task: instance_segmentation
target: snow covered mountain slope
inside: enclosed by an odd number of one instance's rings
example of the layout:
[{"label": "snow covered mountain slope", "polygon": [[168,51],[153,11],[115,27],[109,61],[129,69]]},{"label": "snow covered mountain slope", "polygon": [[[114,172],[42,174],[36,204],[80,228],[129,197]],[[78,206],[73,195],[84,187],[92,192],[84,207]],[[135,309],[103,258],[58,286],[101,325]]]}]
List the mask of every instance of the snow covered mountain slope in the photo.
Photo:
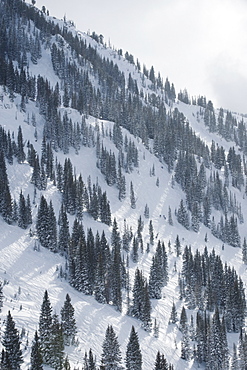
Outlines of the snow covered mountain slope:
[{"label": "snow covered mountain slope", "polygon": [[[18,203],[20,194],[30,197],[33,223],[26,229],[18,227],[16,221],[9,224],[0,216],[0,278],[3,283],[3,306],[1,314],[1,333],[4,333],[6,314],[10,311],[22,336],[23,370],[30,367],[31,342],[38,327],[41,303],[47,289],[54,312],[59,313],[68,292],[75,311],[77,327],[77,345],[64,347],[72,369],[83,368],[84,355],[91,347],[99,367],[106,327],[112,325],[118,337],[124,365],[126,349],[132,324],[137,331],[143,358],[143,370],[153,369],[157,352],[162,353],[175,369],[196,369],[198,364],[194,349],[198,344],[194,337],[190,336],[187,360],[180,358],[184,343],[179,324],[169,324],[173,302],[179,318],[184,305],[189,321],[192,314],[195,323],[198,307],[191,308],[186,298],[180,299],[181,291],[179,280],[183,271],[183,257],[174,246],[179,236],[182,253],[185,246],[190,246],[194,255],[198,249],[202,255],[206,246],[209,254],[214,250],[224,263],[233,268],[246,286],[247,276],[242,247],[246,232],[246,190],[245,149],[246,130],[241,128],[240,121],[245,128],[246,119],[240,116],[231,117],[229,133],[230,138],[226,139],[226,133],[219,135],[220,110],[214,110],[216,127],[205,125],[205,111],[214,111],[208,106],[186,104],[174,98],[170,84],[165,85],[156,79],[152,81],[151,70],[148,79],[135,64],[130,62],[119,53],[96,41],[88,35],[76,31],[73,26],[40,13],[45,20],[51,20],[62,28],[57,32],[53,31],[45,36],[32,19],[22,25],[23,34],[40,36],[40,56],[35,55],[31,45],[26,57],[28,62],[22,64],[13,58],[13,65],[19,72],[23,70],[35,79],[36,88],[33,99],[27,93],[17,86],[11,86],[10,72],[6,72],[6,84],[1,79],[0,98],[0,126],[16,143],[19,127],[21,127],[26,158],[22,163],[18,163],[17,155],[13,155],[13,165],[6,160],[8,180],[12,200]],[[142,321],[128,315],[128,295],[126,289],[122,289],[122,311],[117,311],[115,305],[98,303],[93,295],[87,295],[73,288],[68,277],[68,261],[62,253],[54,253],[40,244],[36,228],[37,217],[42,196],[52,204],[58,222],[64,192],[58,189],[57,163],[63,165],[69,157],[72,165],[74,179],[80,175],[86,186],[97,184],[106,195],[111,209],[111,225],[101,222],[100,217],[94,218],[84,206],[82,222],[85,233],[91,228],[94,234],[104,232],[112,251],[111,238],[114,218],[122,239],[126,225],[133,231],[129,253],[121,247],[121,256],[125,262],[129,257],[130,298],[133,290],[136,269],[141,270],[148,282],[151,268],[159,240],[165,244],[168,260],[168,283],[161,290],[161,299],[151,299],[151,315],[152,327],[150,331],[144,330]],[[197,170],[194,181],[199,175],[201,164],[205,162],[205,176],[211,195],[203,188],[204,199],[211,197],[211,209],[209,226],[203,221],[206,212],[200,199],[201,214],[197,231],[192,229],[192,211],[189,207],[190,195],[188,189],[192,182],[183,183],[176,168],[183,153],[194,158]],[[43,137],[51,144],[54,162],[55,179],[46,178],[47,185],[41,189],[33,185],[33,168],[30,164],[28,154],[31,144],[40,160],[44,152]],[[113,181],[110,185],[101,165],[104,148],[115,157],[115,167],[119,170],[118,162],[123,162],[121,169],[125,179],[126,196],[119,200],[119,184]],[[233,213],[233,228],[236,216],[240,243],[239,247],[233,247],[234,241],[229,237],[224,241],[224,231]],[[241,160],[241,180],[233,170],[226,176],[226,165],[231,165],[231,160],[226,157],[233,146],[236,154],[236,163]],[[138,235],[138,221],[141,217],[143,224],[142,237],[143,249],[139,243],[137,261],[133,260],[133,244]],[[190,222],[189,227],[185,227],[177,220],[182,199],[187,206]],[[77,53],[76,48],[64,30],[70,30],[75,37],[84,41],[86,45],[83,56]],[[212,141],[225,152],[224,164],[220,166],[213,156]],[[232,346],[238,343],[239,332],[227,334],[229,353],[229,358],[233,357]],[[83,77],[78,87],[75,81],[63,75],[62,63],[67,73],[76,74],[77,67]],[[51,113],[47,107],[51,108],[45,99],[49,94],[50,100],[59,96],[55,111]],[[226,199],[219,206],[212,193],[220,188],[220,198],[225,190]],[[121,122],[122,144],[114,138],[115,126]],[[67,211],[70,233],[72,233],[75,214]],[[150,244],[150,221],[152,222],[154,241]],[[172,152],[175,146],[174,156],[169,163],[166,155]],[[155,319],[158,326],[158,335],[154,333]],[[135,201],[133,206],[131,198],[132,185]],[[175,126],[176,130],[173,137],[168,136]],[[169,145],[171,150],[163,153],[163,148]],[[45,89],[44,98],[41,86],[44,81]],[[226,111],[222,121],[227,124]],[[144,216],[146,205],[149,215]],[[191,139],[190,143],[186,143],[186,137]],[[114,70],[114,79],[109,77]],[[133,157],[139,158],[135,164]],[[6,59],[10,61],[10,52]],[[205,366],[205,360],[199,366]],[[229,184],[224,186],[228,178]]]}]

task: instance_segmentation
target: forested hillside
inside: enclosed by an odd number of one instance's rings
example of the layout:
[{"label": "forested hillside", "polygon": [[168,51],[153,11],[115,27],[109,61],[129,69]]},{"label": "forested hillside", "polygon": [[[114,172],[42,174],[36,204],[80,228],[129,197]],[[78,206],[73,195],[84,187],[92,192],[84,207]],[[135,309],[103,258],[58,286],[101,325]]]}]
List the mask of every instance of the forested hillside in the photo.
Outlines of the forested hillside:
[{"label": "forested hillside", "polygon": [[245,296],[247,253],[246,235],[247,153],[246,117],[222,108],[218,109],[205,96],[191,97],[186,90],[176,92],[175,85],[152,68],[148,69],[127,51],[112,49],[104,43],[104,37],[93,32],[86,34],[77,30],[72,21],[55,19],[44,6],[41,10],[21,0],[0,0],[0,249],[1,369],[53,369],[90,370],[97,369],[160,370],[204,368],[210,370],[247,369],[246,300]]}]

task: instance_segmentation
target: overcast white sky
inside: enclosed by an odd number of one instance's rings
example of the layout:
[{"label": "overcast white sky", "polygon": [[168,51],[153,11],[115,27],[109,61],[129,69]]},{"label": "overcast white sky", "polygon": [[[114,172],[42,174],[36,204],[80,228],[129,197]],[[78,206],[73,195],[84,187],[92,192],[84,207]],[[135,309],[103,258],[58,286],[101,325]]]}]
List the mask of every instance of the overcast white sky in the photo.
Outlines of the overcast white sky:
[{"label": "overcast white sky", "polygon": [[235,111],[247,113],[247,0],[126,0],[122,1],[110,0],[36,0],[36,6],[40,8],[44,5],[52,15],[62,19],[65,14],[67,19],[72,19],[79,30],[85,32],[89,30],[103,35],[106,43],[110,42],[117,49],[121,48],[131,54],[149,69],[153,64],[156,74],[159,71],[164,79],[168,77],[170,81],[174,83],[176,92],[186,87],[191,96],[206,95],[207,99],[211,99],[216,107],[222,107]]}]

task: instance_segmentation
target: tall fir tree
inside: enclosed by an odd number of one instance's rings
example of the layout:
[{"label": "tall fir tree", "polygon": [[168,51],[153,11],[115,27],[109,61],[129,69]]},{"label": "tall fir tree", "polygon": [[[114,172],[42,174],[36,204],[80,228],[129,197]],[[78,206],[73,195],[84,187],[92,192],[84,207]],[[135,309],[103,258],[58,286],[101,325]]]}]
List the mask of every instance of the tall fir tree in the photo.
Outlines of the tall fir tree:
[{"label": "tall fir tree", "polygon": [[19,163],[23,163],[25,160],[25,156],[23,140],[22,131],[21,127],[20,125],[18,129],[17,146],[17,159]]},{"label": "tall fir tree", "polygon": [[12,201],[9,187],[9,183],[8,179],[7,170],[5,162],[4,154],[2,150],[0,150],[0,213],[3,217],[3,218],[7,223],[11,224],[12,220]]},{"label": "tall fir tree", "polygon": [[49,365],[50,365],[56,370],[63,370],[64,368],[64,345],[63,330],[58,318],[58,314],[54,314],[52,318],[52,323],[50,335],[51,354],[52,354],[51,358],[49,360]]},{"label": "tall fir tree", "polygon": [[31,365],[30,370],[43,370],[43,362],[42,358],[40,341],[38,335],[37,331],[36,330],[35,334],[31,349],[31,356],[30,361]]},{"label": "tall fir tree", "polygon": [[23,363],[23,359],[22,352],[20,348],[20,344],[21,344],[19,335],[18,331],[15,326],[15,323],[10,313],[10,311],[8,311],[8,313],[6,321],[6,325],[2,340],[2,343],[5,349],[5,359],[8,365],[8,370],[20,370],[21,368],[21,364]]},{"label": "tall fir tree", "polygon": [[135,330],[134,326],[132,326],[132,327],[129,339],[127,346],[125,361],[126,367],[127,370],[141,370],[142,368],[142,357],[138,336]]},{"label": "tall fir tree", "polygon": [[45,290],[45,291],[41,308],[40,316],[39,321],[39,334],[41,346],[42,357],[45,364],[50,364],[51,359],[53,355],[52,351],[51,342],[52,320],[52,309],[50,301],[47,290]]},{"label": "tall fir tree", "polygon": [[136,199],[135,195],[132,181],[131,180],[130,187],[130,204],[132,209],[135,209],[136,207]]},{"label": "tall fir tree", "polygon": [[102,347],[102,354],[101,359],[102,365],[104,370],[122,370],[123,368],[121,364],[122,360],[122,358],[119,344],[118,339],[112,326],[108,325]]},{"label": "tall fir tree", "polygon": [[69,345],[75,343],[75,336],[77,331],[75,318],[74,315],[74,309],[71,303],[71,299],[69,295],[70,294],[66,294],[66,298],[63,306],[61,310],[61,324],[63,333],[64,343],[65,345]]}]

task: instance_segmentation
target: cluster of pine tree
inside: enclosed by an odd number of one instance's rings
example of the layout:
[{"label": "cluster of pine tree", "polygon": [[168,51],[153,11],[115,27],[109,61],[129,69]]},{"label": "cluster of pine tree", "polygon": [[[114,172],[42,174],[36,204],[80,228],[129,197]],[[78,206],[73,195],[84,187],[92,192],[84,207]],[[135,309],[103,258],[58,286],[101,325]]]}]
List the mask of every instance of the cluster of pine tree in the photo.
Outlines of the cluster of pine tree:
[{"label": "cluster of pine tree", "polygon": [[17,144],[14,139],[14,135],[12,135],[12,141],[10,138],[10,132],[6,133],[4,129],[0,125],[0,141],[1,145],[0,156],[0,193],[1,191],[0,200],[0,213],[5,221],[10,224],[17,223],[19,227],[25,229],[32,224],[32,219],[31,204],[29,195],[25,198],[21,190],[19,197],[19,201],[13,200],[10,192],[7,172],[6,161],[7,160],[9,164],[13,165],[13,156],[15,156],[18,162],[21,163],[25,160],[25,156],[23,140],[21,127],[19,126],[17,141]]},{"label": "cluster of pine tree", "polygon": [[[67,293],[64,304],[61,310],[61,322],[59,322],[58,315],[54,314],[52,316],[52,308],[47,291],[45,291],[40,316],[38,333],[36,330],[31,348],[30,365],[30,370],[43,370],[43,364],[48,364],[53,368],[59,370],[65,369],[69,370],[70,368],[68,361],[65,357],[64,350],[64,345],[68,346],[75,343],[75,337],[77,330],[74,315],[74,309],[71,303],[70,297]],[[23,354],[21,348],[21,338],[11,314],[9,310],[7,317],[4,334],[2,340],[3,347],[1,359],[1,369],[16,370],[21,369],[21,365],[23,362]]]},{"label": "cluster of pine tree", "polygon": [[[224,316],[221,318],[217,307],[212,315],[205,311],[198,311],[196,317],[196,326],[194,323],[194,318],[192,314],[190,322],[188,322],[187,314],[183,305],[178,326],[182,336],[181,339],[181,358],[187,361],[193,360],[199,365],[203,363],[207,370],[225,369],[229,369],[229,356],[225,322],[224,320]],[[176,323],[177,319],[175,321],[173,312],[171,318],[171,323]]]},{"label": "cluster of pine tree", "polygon": [[[47,290],[44,294],[39,318],[38,331],[36,331],[31,345],[30,366],[30,370],[43,370],[43,365],[47,365],[57,370],[72,370],[70,364],[65,354],[65,346],[76,345],[76,337],[77,329],[74,315],[74,311],[69,294],[66,295],[65,301],[60,313],[61,321],[56,313],[52,313],[52,308]],[[115,369],[138,370],[142,370],[142,355],[138,335],[133,325],[132,326],[126,350],[126,354],[124,360],[125,365],[124,367],[118,339],[112,325],[108,325],[102,345],[102,352],[100,362],[100,367],[97,366],[97,360],[91,349],[85,353],[82,366],[82,370],[95,370],[99,368],[106,370]],[[20,370],[23,362],[23,353],[21,347],[21,337],[15,325],[14,319],[9,311],[6,319],[5,330],[3,334],[2,341],[3,348],[0,363],[1,369],[5,370]],[[173,370],[173,365],[169,365],[163,354],[158,351],[153,370]]]},{"label": "cluster of pine tree", "polygon": [[[224,158],[222,165],[224,166],[225,182],[224,186],[218,171],[211,173],[207,181],[206,170],[204,163],[201,164],[198,172],[197,168],[197,164],[194,156],[188,152],[184,153],[180,152],[175,169],[175,180],[180,184],[186,195],[186,204],[181,200],[177,213],[177,220],[186,228],[198,232],[201,221],[205,226],[210,227],[213,235],[235,247],[239,247],[241,242],[238,230],[238,221],[243,223],[243,215],[241,209],[241,205],[237,203],[235,195],[229,189],[229,172],[227,163]],[[220,220],[217,225],[213,216],[211,220],[212,207],[222,212],[224,216],[222,215]],[[212,163],[216,163],[214,158],[216,153],[214,143],[212,143],[211,152]],[[235,172],[239,174],[235,176],[235,183],[240,183],[240,173],[243,178],[242,171],[237,171],[237,167]],[[233,156],[229,150],[228,162],[230,165]],[[233,213],[228,221],[228,215],[231,211]],[[232,179],[234,176],[231,169]],[[228,167],[232,168],[233,164]]]},{"label": "cluster of pine tree", "polygon": [[[120,72],[117,65],[102,57],[98,54],[95,48],[87,44],[76,36],[66,27],[61,28],[50,19],[45,17],[45,12],[39,12],[33,7],[27,6],[22,0],[14,0],[11,8],[5,0],[1,4],[1,31],[2,39],[6,41],[2,43],[2,55],[7,55],[6,59],[1,60],[1,83],[7,86],[11,94],[20,92],[22,99],[22,109],[24,110],[28,98],[35,100],[39,106],[41,114],[46,116],[46,132],[47,138],[51,139],[56,147],[62,149],[67,153],[68,144],[72,144],[78,151],[78,134],[82,132],[77,124],[71,132],[71,122],[66,115],[62,119],[56,110],[62,101],[65,107],[72,107],[85,114],[90,114],[100,118],[112,120],[130,129],[131,133],[138,134],[146,142],[152,133],[156,118],[156,113],[146,102],[156,107],[162,103],[159,95],[149,94],[145,97],[138,89],[136,81],[126,83],[124,73]],[[60,94],[58,83],[53,89],[50,85],[48,80],[40,76],[36,79],[28,74],[29,55],[32,63],[36,64],[42,53],[43,48],[50,48],[53,67],[56,73],[63,82],[63,90]],[[167,79],[164,87],[160,77],[155,79],[153,67],[148,75],[151,80],[154,88],[158,88],[164,91],[166,101],[174,100],[176,96],[174,87]],[[73,54],[78,59],[78,64],[71,62],[70,58],[64,52],[65,41],[69,45]],[[98,89],[94,87],[87,69],[93,67],[94,79],[98,80]],[[15,22],[23,26],[20,32]],[[14,69],[13,64],[15,60],[19,66]],[[4,17],[9,20],[6,23]]]},{"label": "cluster of pine tree", "polygon": [[214,249],[209,255],[206,247],[203,254],[198,251],[193,255],[190,247],[185,246],[183,257],[183,265],[181,275],[179,279],[180,293],[180,299],[184,298],[187,303],[189,308],[194,309],[197,307],[201,310],[207,310],[212,311],[218,309],[220,313],[224,314],[225,325],[228,332],[239,332],[244,325],[246,312],[246,302],[242,279],[237,275],[235,269],[223,264],[220,257],[216,255]]},{"label": "cluster of pine tree", "polygon": [[[125,367],[122,366],[122,358],[119,344],[118,339],[112,326],[108,325],[102,347],[101,365],[100,369],[108,370],[113,369],[120,370],[125,368],[127,370],[142,370],[142,355],[139,343],[138,335],[135,330],[134,326],[132,326],[126,350],[126,354],[124,359]],[[163,354],[162,356],[158,350],[153,370],[174,370],[173,365],[170,364],[169,365]]]},{"label": "cluster of pine tree", "polygon": [[[33,357],[41,358],[42,362],[41,363],[49,365],[55,369],[63,369],[64,363],[65,361],[64,346],[67,345],[75,344],[75,337],[77,330],[74,315],[74,309],[71,303],[70,297],[67,293],[64,304],[61,310],[61,321],[60,323],[58,315],[52,313],[52,308],[47,290],[45,291],[40,314],[38,336],[36,332],[33,348],[35,345],[35,357],[33,352]],[[35,362],[31,364],[35,367]]]}]

